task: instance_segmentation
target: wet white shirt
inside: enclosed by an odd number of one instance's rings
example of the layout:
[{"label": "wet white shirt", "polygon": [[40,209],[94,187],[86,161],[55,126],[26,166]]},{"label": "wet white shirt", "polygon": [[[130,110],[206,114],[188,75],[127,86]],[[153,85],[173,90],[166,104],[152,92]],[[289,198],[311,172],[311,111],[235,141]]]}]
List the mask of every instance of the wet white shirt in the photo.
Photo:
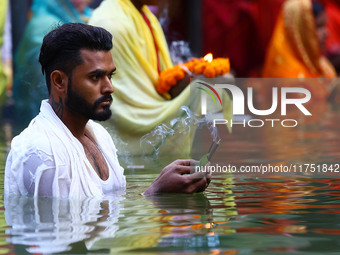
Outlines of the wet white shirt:
[{"label": "wet white shirt", "polygon": [[99,196],[124,189],[126,185],[125,177],[123,174],[124,170],[119,164],[114,143],[106,130],[100,125],[90,120],[86,126],[86,131],[92,137],[105,158],[109,168],[109,178],[105,181],[101,180],[87,158],[82,144],[74,137],[70,131],[57,116],[48,102],[44,100],[41,105],[40,112],[38,116],[32,120],[28,127],[19,135],[14,138],[11,145],[11,150],[7,159],[5,170],[5,195],[20,194],[25,195],[61,197],[73,197],[78,198],[95,196]]}]

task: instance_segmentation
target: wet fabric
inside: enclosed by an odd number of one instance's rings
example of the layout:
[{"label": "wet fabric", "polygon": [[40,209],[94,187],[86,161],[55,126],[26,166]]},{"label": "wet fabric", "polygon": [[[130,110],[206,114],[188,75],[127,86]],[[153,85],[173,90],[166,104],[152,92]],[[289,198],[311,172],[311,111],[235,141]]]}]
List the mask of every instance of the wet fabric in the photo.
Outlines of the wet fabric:
[{"label": "wet fabric", "polygon": [[[158,63],[161,71],[172,66],[168,48],[162,29],[157,19],[145,5],[142,8],[140,13],[129,0],[108,0],[103,2],[94,12],[88,24],[104,27],[113,35],[113,47],[112,52],[114,64],[117,68],[117,73],[111,78],[115,91],[113,95],[114,99],[111,108],[113,114],[111,119],[105,125],[109,123],[109,127],[121,152],[136,155],[153,153],[158,147],[156,142],[154,147],[148,147],[141,143],[141,138],[163,127],[168,130],[160,134],[150,135],[151,139],[159,135],[163,137],[161,142],[162,146],[160,150],[168,154],[179,152],[182,156],[188,152],[191,146],[188,125],[183,126],[175,124],[177,120],[187,116],[182,106],[195,113],[200,110],[199,96],[190,92],[190,85],[178,96],[172,99],[168,100],[158,94],[155,88],[159,77],[157,68]],[[230,110],[230,100],[226,93],[223,92],[224,106]],[[152,33],[144,18],[144,14],[149,21]],[[147,140],[145,145],[150,145],[154,140]],[[157,43],[158,55],[155,45]]]},{"label": "wet fabric", "polygon": [[[106,189],[106,193],[118,191],[124,188],[126,183],[123,169],[120,165],[116,154],[117,150],[110,136],[102,126],[90,120],[87,124],[85,132],[91,136],[103,155],[109,168],[109,178],[105,181],[101,180],[87,158],[83,146],[72,134],[55,113],[47,100],[43,100],[41,107],[41,111],[37,117],[33,119],[28,127],[18,136],[13,139],[10,152],[6,162],[5,173],[5,195],[26,195],[56,197],[72,197],[76,198],[91,197],[99,197],[104,194],[103,190]],[[106,188],[107,186],[111,186],[111,190]]]},{"label": "wet fabric", "polygon": [[41,70],[41,66],[38,60],[43,39],[46,34],[58,25],[71,22],[79,22],[83,23],[88,20],[91,13],[90,9],[85,9],[84,14],[80,14],[74,6],[69,0],[34,0],[31,9],[32,13],[32,17],[28,23],[15,55],[14,63],[15,65],[15,72],[13,88],[13,95],[18,112],[18,116],[22,116],[20,120],[26,124],[39,113],[39,109],[41,100],[48,98],[48,93],[44,77]]}]

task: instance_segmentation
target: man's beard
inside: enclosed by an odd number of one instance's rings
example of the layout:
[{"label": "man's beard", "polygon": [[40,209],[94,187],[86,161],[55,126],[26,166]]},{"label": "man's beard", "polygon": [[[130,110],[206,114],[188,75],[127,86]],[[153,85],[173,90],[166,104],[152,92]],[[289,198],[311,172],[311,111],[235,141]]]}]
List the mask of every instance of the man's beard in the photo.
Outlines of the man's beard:
[{"label": "man's beard", "polygon": [[110,95],[105,95],[101,97],[94,102],[94,104],[91,104],[77,92],[72,90],[72,81],[70,77],[69,78],[69,84],[67,93],[67,97],[65,101],[66,106],[72,111],[81,115],[89,119],[100,121],[104,121],[110,118],[112,114],[111,110],[110,109],[110,105],[105,106],[103,107],[103,111],[99,112],[96,112],[97,109],[100,103],[105,102],[109,99],[111,103],[112,101],[112,96]]}]

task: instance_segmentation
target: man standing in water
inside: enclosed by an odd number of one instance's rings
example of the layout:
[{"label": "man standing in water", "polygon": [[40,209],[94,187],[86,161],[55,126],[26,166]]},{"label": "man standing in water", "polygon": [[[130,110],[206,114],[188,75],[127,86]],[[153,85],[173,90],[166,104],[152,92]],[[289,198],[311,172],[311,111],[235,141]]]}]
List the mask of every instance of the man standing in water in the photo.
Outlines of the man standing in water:
[{"label": "man standing in water", "polygon": [[[79,198],[87,196],[100,196],[124,189],[126,184],[123,169],[119,164],[115,146],[107,131],[92,120],[103,121],[111,117],[110,107],[112,100],[111,95],[114,91],[111,81],[111,76],[115,74],[116,69],[110,51],[112,47],[112,36],[106,29],[78,23],[67,23],[53,30],[44,37],[39,59],[46,81],[50,99],[42,101],[39,115],[33,119],[28,127],[18,136],[13,139],[10,153],[7,160],[5,171],[5,194],[27,194],[36,196],[71,197]],[[147,195],[161,193],[191,193],[203,191],[208,186],[211,176],[200,173],[190,174],[192,160],[177,160],[163,169],[160,174],[143,194]]]}]

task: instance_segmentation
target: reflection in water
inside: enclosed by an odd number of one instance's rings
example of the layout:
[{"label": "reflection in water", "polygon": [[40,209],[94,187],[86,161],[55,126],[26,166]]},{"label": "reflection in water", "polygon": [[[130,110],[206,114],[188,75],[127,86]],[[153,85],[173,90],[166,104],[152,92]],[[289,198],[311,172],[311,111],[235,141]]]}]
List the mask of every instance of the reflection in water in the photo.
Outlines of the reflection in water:
[{"label": "reflection in water", "polygon": [[167,195],[151,196],[140,201],[133,199],[132,203],[125,199],[123,212],[125,216],[120,218],[118,223],[119,229],[113,237],[109,238],[103,238],[91,248],[95,250],[102,249],[108,249],[113,253],[131,250],[157,250],[163,247],[167,250],[189,237],[203,239],[209,234],[214,225],[213,220],[212,209],[209,204],[209,200],[202,194],[196,194],[194,195],[178,195],[175,197],[172,195]]},{"label": "reflection in water", "polygon": [[272,254],[276,252],[300,252],[304,254],[320,251],[320,255],[330,253],[340,249],[337,237],[340,233],[339,223],[340,193],[340,178],[331,179],[293,176],[266,176],[262,178],[245,176],[215,176],[206,194],[184,195],[164,195],[145,198],[138,195],[147,185],[146,180],[151,181],[157,174],[127,174],[129,186],[127,195],[109,198],[103,200],[89,199],[82,201],[59,200],[18,197],[5,200],[7,228],[7,243],[25,245],[27,251],[33,253],[66,251],[70,253],[100,252],[105,253],[139,252],[157,254],[161,252],[198,252],[202,254]]},{"label": "reflection in water", "polygon": [[27,251],[34,253],[50,253],[67,251],[71,249],[70,244],[83,241],[88,249],[91,247],[99,237],[113,236],[117,229],[116,223],[121,209],[121,201],[124,197],[120,196],[116,196],[103,200],[92,198],[88,198],[81,201],[76,200],[29,197],[22,196],[10,197],[5,196],[5,216],[7,224],[11,227],[7,229],[6,234],[11,236],[8,241],[14,244],[23,244],[28,246]]}]

